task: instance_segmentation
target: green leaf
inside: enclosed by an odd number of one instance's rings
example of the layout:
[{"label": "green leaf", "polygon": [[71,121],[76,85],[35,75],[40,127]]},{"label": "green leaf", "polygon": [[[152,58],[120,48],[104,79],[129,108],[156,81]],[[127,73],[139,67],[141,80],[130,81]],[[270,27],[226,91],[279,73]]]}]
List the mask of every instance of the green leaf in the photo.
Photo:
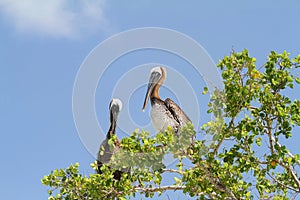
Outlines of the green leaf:
[{"label": "green leaf", "polygon": [[202,93],[203,95],[207,93],[208,92],[208,88],[206,87],[204,87],[204,91]]},{"label": "green leaf", "polygon": [[255,143],[259,146],[261,146],[261,142],[262,138],[258,137],[260,138],[257,138],[255,139]]},{"label": "green leaf", "polygon": [[177,185],[180,185],[182,181],[182,180],[176,177],[174,177],[174,179]]}]

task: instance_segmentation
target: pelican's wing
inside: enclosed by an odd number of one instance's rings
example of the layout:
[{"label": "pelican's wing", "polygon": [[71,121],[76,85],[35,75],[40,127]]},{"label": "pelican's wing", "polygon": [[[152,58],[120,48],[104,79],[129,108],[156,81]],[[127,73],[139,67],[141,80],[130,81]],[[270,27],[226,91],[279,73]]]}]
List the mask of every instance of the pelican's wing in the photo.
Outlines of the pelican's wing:
[{"label": "pelican's wing", "polygon": [[168,98],[165,101],[165,103],[168,109],[172,114],[176,120],[180,125],[181,127],[185,125],[187,122],[191,122],[191,120],[189,118],[184,112],[175,102]]},{"label": "pelican's wing", "polygon": [[167,130],[168,126],[171,126],[176,133],[180,125],[178,121],[175,118],[167,106],[165,102],[160,99],[154,97],[152,98],[151,99],[152,106],[151,117],[152,123],[156,130],[161,132],[165,132],[163,131]]},{"label": "pelican's wing", "polygon": [[[108,144],[108,139],[106,139],[101,145],[98,154],[97,163],[97,167],[96,171],[98,174],[102,174],[101,168],[103,165],[104,164],[110,164],[110,161],[112,156],[115,152],[115,151],[119,149],[119,147],[117,146],[113,147]],[[123,172],[119,170],[116,170],[114,173],[114,179],[119,180],[121,179],[121,176]],[[102,155],[101,151],[104,151]],[[109,167],[110,169],[110,166]]]},{"label": "pelican's wing", "polygon": [[98,153],[98,158],[97,160],[104,164],[108,163],[110,160],[113,153],[113,146],[109,145],[108,142],[109,139],[105,139],[100,146]]},{"label": "pelican's wing", "polygon": [[105,164],[109,163],[111,158],[114,153],[120,149],[120,146],[118,138],[114,143],[114,145],[110,145],[109,143],[109,139],[106,138],[101,144],[99,149],[98,154],[97,160]]}]

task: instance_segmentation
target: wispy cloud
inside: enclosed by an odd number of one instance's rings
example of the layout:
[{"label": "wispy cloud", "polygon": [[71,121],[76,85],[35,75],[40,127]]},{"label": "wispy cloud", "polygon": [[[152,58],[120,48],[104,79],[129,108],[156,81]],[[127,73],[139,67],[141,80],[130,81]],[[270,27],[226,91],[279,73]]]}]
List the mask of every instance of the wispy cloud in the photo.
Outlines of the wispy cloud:
[{"label": "wispy cloud", "polygon": [[73,38],[85,33],[101,29],[104,30],[107,26],[107,21],[104,16],[105,0],[79,0],[75,1],[65,0],[50,0],[46,1],[36,0],[0,0],[0,11],[8,22],[16,27],[16,29],[22,33],[38,34],[44,36]]}]

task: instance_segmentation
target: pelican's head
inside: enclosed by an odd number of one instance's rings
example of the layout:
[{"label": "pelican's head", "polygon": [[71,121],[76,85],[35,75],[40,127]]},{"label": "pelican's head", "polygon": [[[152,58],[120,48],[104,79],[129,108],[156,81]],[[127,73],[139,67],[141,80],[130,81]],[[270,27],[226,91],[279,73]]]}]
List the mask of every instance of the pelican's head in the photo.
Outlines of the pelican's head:
[{"label": "pelican's head", "polygon": [[144,111],[146,107],[147,103],[149,100],[150,96],[154,96],[158,98],[159,98],[159,96],[158,94],[160,86],[163,84],[166,78],[166,71],[165,67],[159,66],[152,68],[150,72],[150,76],[147,90],[144,102],[143,108],[142,110]]},{"label": "pelican's head", "polygon": [[122,103],[120,99],[115,99],[113,98],[110,103],[109,109],[110,111],[110,120],[111,124],[116,125],[117,120],[120,110],[121,112],[122,107]]}]

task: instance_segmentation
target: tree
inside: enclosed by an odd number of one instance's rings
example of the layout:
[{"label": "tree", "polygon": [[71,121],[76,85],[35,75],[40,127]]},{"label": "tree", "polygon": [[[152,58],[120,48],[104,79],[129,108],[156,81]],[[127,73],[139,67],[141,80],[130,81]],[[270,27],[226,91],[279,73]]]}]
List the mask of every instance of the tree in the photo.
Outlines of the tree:
[{"label": "tree", "polygon": [[[160,194],[167,190],[181,190],[191,196],[195,196],[201,199],[284,199],[295,198],[300,192],[300,181],[299,177],[300,155],[291,153],[286,145],[292,138],[293,130],[300,125],[300,101],[291,99],[286,91],[294,88],[294,83],[300,83],[300,78],[296,77],[292,71],[300,67],[300,55],[293,59],[289,59],[289,54],[285,51],[280,54],[272,51],[269,55],[266,63],[260,68],[256,68],[256,59],[249,56],[248,50],[237,53],[232,52],[229,56],[225,56],[217,66],[221,69],[225,87],[223,91],[213,91],[207,111],[215,116],[212,120],[202,126],[202,132],[213,136],[214,142],[209,144],[202,140],[196,140],[191,146],[189,138],[196,134],[191,123],[182,129],[181,137],[174,137],[173,130],[169,129],[164,133],[159,133],[154,137],[150,137],[148,132],[133,132],[130,137],[121,139],[122,153],[114,155],[110,166],[113,170],[131,166],[131,173],[124,173],[120,181],[113,180],[113,172],[105,164],[102,168],[104,174],[91,174],[87,177],[79,174],[78,163],[65,169],[55,170],[41,180],[43,184],[50,187],[48,191],[51,199],[125,199],[138,193],[142,193],[147,197],[151,197],[156,193]],[[175,169],[166,169],[161,159],[167,153],[171,153],[179,160]],[[160,185],[165,174],[177,174],[172,185]],[[193,165],[185,166],[186,161],[190,161]],[[204,88],[203,94],[207,93],[207,88]],[[94,162],[91,167],[96,167]]]}]

